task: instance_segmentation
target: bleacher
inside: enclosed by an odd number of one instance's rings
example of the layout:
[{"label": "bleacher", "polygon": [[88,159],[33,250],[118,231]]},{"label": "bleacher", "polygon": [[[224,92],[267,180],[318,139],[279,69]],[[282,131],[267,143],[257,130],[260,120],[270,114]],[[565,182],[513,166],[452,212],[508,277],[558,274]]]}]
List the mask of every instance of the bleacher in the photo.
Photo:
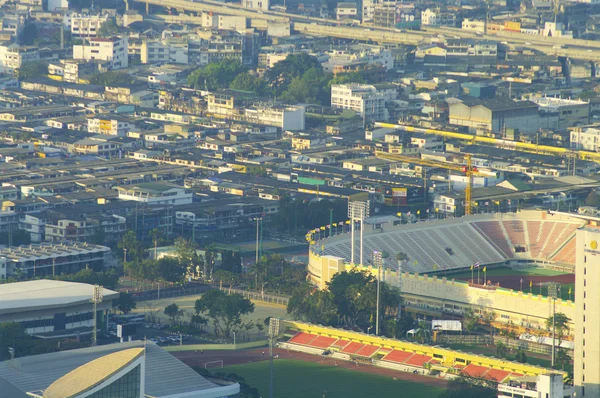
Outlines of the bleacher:
[{"label": "bleacher", "polygon": [[480,365],[469,364],[460,372],[470,377],[477,378],[483,378],[484,376],[490,369],[489,367],[479,366]]},{"label": "bleacher", "polygon": [[319,336],[312,334],[311,334],[304,332],[299,332],[288,341],[291,343],[303,345],[310,346],[312,341],[316,339]]},{"label": "bleacher", "polygon": [[373,356],[378,350],[380,348],[372,345],[366,345],[356,352],[356,356],[357,355],[365,357],[369,357]]},{"label": "bleacher", "polygon": [[575,264],[576,258],[576,239],[571,237],[571,240],[552,257],[552,261],[570,264]]},{"label": "bleacher", "polygon": [[404,362],[405,364],[418,367],[422,367],[428,362],[432,360],[432,357],[430,356],[419,354],[415,354],[410,357]]},{"label": "bleacher", "polygon": [[[547,219],[541,216],[537,219],[512,217],[502,218],[485,218],[478,215],[478,219],[442,220],[394,227],[378,233],[366,232],[364,238],[363,263],[368,265],[372,251],[384,251],[390,254],[391,259],[386,264],[395,266],[394,255],[403,251],[409,259],[402,265],[402,272],[424,273],[439,269],[448,269],[465,268],[476,262],[483,264],[498,264],[515,257],[548,260],[555,256],[562,262],[573,264],[573,256],[570,250],[565,249],[563,253],[555,253],[556,249],[562,246],[570,239],[581,224],[577,220]],[[347,261],[351,261],[351,237],[347,234],[324,241],[325,254],[343,258]],[[359,244],[357,238],[355,257],[355,261],[359,260]],[[515,246],[523,248],[516,254]]]},{"label": "bleacher", "polygon": [[491,368],[484,376],[487,379],[493,380],[497,382],[501,382],[508,377],[511,373],[512,372],[501,370]]},{"label": "bleacher", "polygon": [[340,339],[331,345],[331,347],[341,349],[345,347],[345,346],[349,344],[349,341]]},{"label": "bleacher", "polygon": [[359,343],[355,342],[351,342],[341,350],[342,353],[351,354],[355,354],[366,345]]},{"label": "bleacher", "polygon": [[383,356],[382,360],[399,363],[404,363],[409,357],[413,355],[413,353],[411,352],[404,351],[398,350],[394,350],[387,354],[384,358]]},{"label": "bleacher", "polygon": [[325,336],[318,336],[317,338],[313,340],[310,344],[311,346],[325,349],[331,346],[331,345],[338,339]]}]

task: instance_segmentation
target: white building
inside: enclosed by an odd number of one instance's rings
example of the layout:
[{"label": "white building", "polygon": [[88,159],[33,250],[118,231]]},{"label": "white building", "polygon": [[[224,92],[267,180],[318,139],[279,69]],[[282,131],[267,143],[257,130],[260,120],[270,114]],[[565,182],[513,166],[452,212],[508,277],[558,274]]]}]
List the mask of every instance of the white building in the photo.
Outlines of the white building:
[{"label": "white building", "polygon": [[545,22],[544,26],[541,30],[541,35],[544,36],[558,37],[567,38],[573,38],[573,32],[566,30],[564,24],[560,22]]},{"label": "white building", "polygon": [[461,26],[463,30],[474,31],[474,32],[485,33],[486,29],[486,22],[484,21],[476,20],[464,19]]},{"label": "white building", "polygon": [[269,0],[242,0],[241,3],[242,7],[248,8],[251,9],[256,9],[260,10],[267,11],[269,10],[270,2]]},{"label": "white building", "polygon": [[350,19],[357,19],[358,15],[358,8],[356,3],[342,2],[337,4],[336,12],[336,16],[337,20]]},{"label": "white building", "polygon": [[600,290],[597,283],[600,279],[600,230],[596,227],[590,226],[578,230],[576,237],[575,297],[576,306],[574,324],[575,324],[574,381],[577,397],[600,397],[600,332],[599,328],[600,322]]},{"label": "white building", "polygon": [[[79,333],[90,333],[93,325],[93,313],[90,301],[93,291],[92,285],[62,281],[46,280],[36,280],[32,281],[10,283],[0,285],[0,322],[15,322],[24,325],[26,333],[37,335],[62,331],[64,336],[73,336]],[[112,301],[118,298],[119,293],[108,289],[103,289],[103,301],[97,305],[97,310],[106,313],[112,308]],[[103,324],[103,316],[99,316],[98,324]]]},{"label": "white building", "polygon": [[327,52],[328,60],[322,63],[323,68],[328,72],[333,73],[335,69],[344,66],[350,66],[364,63],[383,66],[388,71],[394,68],[394,56],[391,51],[383,47],[368,45],[360,45],[344,49],[338,49]]},{"label": "white building", "polygon": [[134,186],[127,186],[117,187],[119,200],[129,200],[146,203],[152,205],[156,205],[160,204],[167,205],[178,205],[189,204],[193,202],[193,193],[180,186],[164,183],[145,183]]},{"label": "white building", "polygon": [[39,60],[40,58],[38,49],[35,47],[20,46],[14,43],[7,45],[0,45],[0,73],[11,74],[17,69],[20,68],[23,63]]},{"label": "white building", "polygon": [[107,135],[122,136],[126,136],[128,132],[132,129],[133,125],[128,121],[118,117],[114,116],[110,117],[97,117],[88,119],[88,132],[102,134]]},{"label": "white building", "polygon": [[96,60],[110,61],[110,69],[122,69],[128,67],[128,38],[115,37],[109,38],[92,38],[84,45],[77,45],[73,46],[73,59]]},{"label": "white building", "polygon": [[267,105],[244,109],[246,122],[258,124],[278,127],[285,131],[299,131],[305,129],[305,108],[302,106],[287,106],[283,107]]},{"label": "white building", "polygon": [[587,101],[549,97],[534,97],[530,100],[538,105],[540,112],[547,115],[555,115],[556,125],[547,126],[550,128],[563,129],[578,125],[584,125],[590,122],[590,105]]},{"label": "white building", "polygon": [[49,12],[58,11],[62,9],[68,9],[69,5],[69,4],[68,0],[48,0],[48,10]]},{"label": "white building", "polygon": [[67,23],[71,22],[69,27],[73,38],[86,38],[97,37],[99,31],[101,27],[108,19],[108,15],[87,15],[73,14],[64,17]]},{"label": "white building", "polygon": [[580,149],[589,151],[598,152],[600,148],[600,126],[582,126],[572,129],[570,136],[570,145],[571,149]]},{"label": "white building", "polygon": [[511,378],[510,382],[506,384],[498,384],[498,398],[512,398],[516,397],[527,398],[564,398],[573,396],[573,387],[566,387],[563,382],[563,375],[558,374],[544,374],[536,377],[530,376]]},{"label": "white building", "polygon": [[421,23],[422,25],[435,26],[439,25],[438,17],[438,13],[435,10],[428,8],[427,9],[421,12]]},{"label": "white building", "polygon": [[363,0],[362,5],[362,21],[365,22],[369,22],[373,20],[375,5],[376,1],[374,0]]},{"label": "white building", "polygon": [[171,63],[172,64],[188,64],[188,41],[179,42],[175,42],[167,40],[144,40],[141,46],[141,50],[140,57],[143,64]]},{"label": "white building", "polygon": [[341,85],[337,84],[332,86],[331,91],[331,107],[336,108],[347,109],[356,111],[363,119],[363,124],[365,125],[375,121],[384,121],[388,118],[385,106],[385,99],[383,95],[378,93],[375,86],[362,84],[355,84]]}]

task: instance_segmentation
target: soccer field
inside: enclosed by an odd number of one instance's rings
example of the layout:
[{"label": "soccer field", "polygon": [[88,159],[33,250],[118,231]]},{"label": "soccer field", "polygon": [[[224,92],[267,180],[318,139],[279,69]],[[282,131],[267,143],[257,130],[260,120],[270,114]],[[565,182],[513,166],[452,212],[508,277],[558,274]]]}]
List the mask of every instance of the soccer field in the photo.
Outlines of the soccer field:
[{"label": "soccer field", "polygon": [[[279,359],[274,361],[274,396],[290,398],[312,398],[373,397],[384,398],[388,397],[427,398],[435,398],[444,390],[439,387],[403,380],[395,380],[391,377],[372,374],[330,366],[295,360]],[[258,389],[262,397],[268,397],[269,364],[268,360],[245,364],[228,366],[222,369],[212,369],[213,373],[234,373],[243,378],[248,385]]]},{"label": "soccer field", "polygon": [[[486,277],[501,276],[556,276],[565,274],[566,273],[553,270],[535,267],[514,269],[509,267],[497,267],[493,268],[489,268],[486,273]],[[472,274],[470,270],[453,273],[448,273],[448,278],[461,279],[470,279]],[[476,280],[477,277],[477,270],[473,269],[473,275]],[[480,269],[480,276],[483,277],[482,269]]]}]

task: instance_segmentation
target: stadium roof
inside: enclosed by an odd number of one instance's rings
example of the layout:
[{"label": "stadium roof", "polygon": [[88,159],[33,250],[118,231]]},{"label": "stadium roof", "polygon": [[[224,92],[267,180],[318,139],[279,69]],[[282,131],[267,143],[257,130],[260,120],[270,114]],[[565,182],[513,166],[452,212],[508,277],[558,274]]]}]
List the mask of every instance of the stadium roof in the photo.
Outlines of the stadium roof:
[{"label": "stadium roof", "polygon": [[[92,295],[93,289],[92,285],[80,283],[50,280],[37,280],[33,281],[0,284],[0,315],[18,312],[30,311],[56,307],[63,307],[86,303],[89,303]],[[107,289],[103,289],[104,300],[117,298],[120,293]]]},{"label": "stadium roof", "polygon": [[[145,346],[143,341],[134,341],[45,354],[19,358],[12,361],[0,362],[0,398],[27,398],[26,392],[47,390],[52,383],[79,367],[106,355],[133,348],[140,348]],[[148,343],[146,347],[145,370],[145,394],[153,397],[182,396],[190,396],[195,392],[193,396],[202,397],[220,397],[230,395],[229,390],[224,392],[224,388],[207,380],[183,363],[153,343]]]},{"label": "stadium roof", "polygon": [[68,398],[75,397],[95,387],[104,382],[137,359],[144,353],[144,347],[138,347],[115,352],[96,359],[73,370],[57,380],[44,391],[44,398]]}]

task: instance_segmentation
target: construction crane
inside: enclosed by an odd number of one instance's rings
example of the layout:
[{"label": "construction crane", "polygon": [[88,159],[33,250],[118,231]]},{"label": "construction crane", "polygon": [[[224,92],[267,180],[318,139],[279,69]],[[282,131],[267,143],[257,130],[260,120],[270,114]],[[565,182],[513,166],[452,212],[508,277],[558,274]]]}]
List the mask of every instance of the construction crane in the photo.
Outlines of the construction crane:
[{"label": "construction crane", "polygon": [[480,173],[472,164],[472,159],[470,154],[465,154],[466,165],[451,164],[434,161],[432,160],[397,154],[393,154],[377,150],[375,154],[378,158],[392,161],[418,164],[424,166],[435,168],[441,168],[460,172],[464,173],[466,177],[465,202],[465,215],[469,215],[472,214],[473,205],[472,198],[472,182],[473,176],[486,176],[486,174]]}]

